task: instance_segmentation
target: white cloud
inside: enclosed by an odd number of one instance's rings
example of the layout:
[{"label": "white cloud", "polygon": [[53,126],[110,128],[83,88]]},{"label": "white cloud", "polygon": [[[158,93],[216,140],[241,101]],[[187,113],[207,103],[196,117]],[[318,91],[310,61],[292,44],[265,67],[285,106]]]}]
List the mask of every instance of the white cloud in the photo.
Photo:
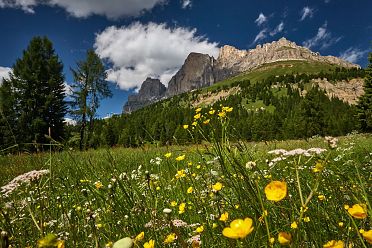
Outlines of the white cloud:
[{"label": "white cloud", "polygon": [[64,91],[66,96],[71,96],[73,93],[73,89],[71,85],[70,85],[66,82],[64,82]]},{"label": "white cloud", "polygon": [[341,40],[341,37],[332,37],[332,33],[327,30],[327,22],[325,22],[322,26],[318,28],[318,30],[317,34],[313,37],[303,42],[303,45],[308,48],[310,49],[311,48],[320,46],[320,49],[324,49],[336,43],[340,40]]},{"label": "white cloud", "polygon": [[273,36],[283,31],[284,29],[284,23],[282,22],[280,22],[276,28],[270,32],[270,36]]},{"label": "white cloud", "polygon": [[367,55],[368,51],[369,50],[361,50],[357,48],[350,47],[345,51],[340,54],[340,57],[343,59],[348,61],[352,63],[356,63],[357,62],[362,58]]},{"label": "white cloud", "polygon": [[9,79],[9,74],[12,70],[11,68],[7,67],[1,67],[0,65],[0,85],[2,84],[3,78],[8,79]]},{"label": "white cloud", "polygon": [[267,36],[267,31],[268,33],[267,29],[264,29],[260,31],[256,36],[253,42],[253,44],[257,42],[266,38]]},{"label": "white cloud", "polygon": [[217,57],[219,50],[216,43],[211,43],[207,39],[196,34],[196,29],[192,29],[181,27],[171,28],[163,24],[150,23],[146,25],[137,22],[128,26],[118,27],[112,26],[107,28],[102,32],[97,34],[94,46],[98,55],[102,58],[106,59],[113,65],[112,69],[108,70],[108,79],[118,84],[120,88],[126,90],[140,87],[141,83],[149,76],[160,78],[163,83],[167,84],[171,77],[182,65],[190,52],[197,52],[211,55]]},{"label": "white cloud", "polygon": [[70,14],[75,17],[82,18],[87,17],[94,14],[98,15],[102,15],[113,19],[121,17],[131,16],[135,16],[140,15],[143,11],[150,10],[157,4],[165,2],[165,0],[0,0],[0,8],[6,8],[4,7],[15,8],[19,8],[23,10],[28,13],[34,13],[34,8],[38,5],[58,6],[66,10]]},{"label": "white cloud", "polygon": [[268,20],[268,18],[262,13],[261,12],[255,21],[255,23],[259,26],[260,26]]},{"label": "white cloud", "polygon": [[312,18],[314,13],[314,9],[311,8],[307,6],[306,6],[302,9],[301,14],[300,22],[301,21],[302,21],[306,19],[307,17]]},{"label": "white cloud", "polygon": [[192,6],[192,1],[190,0],[182,0],[182,8],[184,9],[189,7],[190,9]]}]

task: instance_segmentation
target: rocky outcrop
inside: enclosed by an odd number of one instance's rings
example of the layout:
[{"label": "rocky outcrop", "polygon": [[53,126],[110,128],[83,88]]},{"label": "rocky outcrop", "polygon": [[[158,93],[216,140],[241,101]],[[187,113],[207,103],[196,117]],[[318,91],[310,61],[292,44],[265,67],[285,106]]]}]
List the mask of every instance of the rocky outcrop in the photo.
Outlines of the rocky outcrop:
[{"label": "rocky outcrop", "polygon": [[130,113],[146,106],[161,99],[165,96],[166,88],[160,81],[161,80],[157,79],[147,78],[142,84],[138,94],[128,96],[128,100],[126,104],[124,105],[123,110],[124,113]]},{"label": "rocky outcrop", "polygon": [[190,53],[185,62],[181,68],[171,79],[168,84],[167,96],[171,96],[196,89],[212,85],[215,81],[213,67],[214,69],[215,59],[206,54],[194,53]]}]

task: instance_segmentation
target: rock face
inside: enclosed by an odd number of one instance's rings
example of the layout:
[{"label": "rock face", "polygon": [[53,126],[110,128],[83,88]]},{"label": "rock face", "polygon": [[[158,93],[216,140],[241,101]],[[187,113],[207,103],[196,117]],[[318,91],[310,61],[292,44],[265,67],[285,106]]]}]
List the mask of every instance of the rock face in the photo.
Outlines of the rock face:
[{"label": "rock face", "polygon": [[206,54],[194,53],[190,53],[185,62],[181,68],[171,79],[168,84],[167,96],[171,96],[196,89],[212,85],[215,81],[214,73],[214,69],[215,59]]},{"label": "rock face", "polygon": [[126,104],[124,105],[123,110],[124,113],[130,113],[150,104],[157,101],[161,99],[165,96],[166,88],[160,81],[161,80],[157,79],[147,78],[142,84],[138,94],[128,96],[128,100]]}]

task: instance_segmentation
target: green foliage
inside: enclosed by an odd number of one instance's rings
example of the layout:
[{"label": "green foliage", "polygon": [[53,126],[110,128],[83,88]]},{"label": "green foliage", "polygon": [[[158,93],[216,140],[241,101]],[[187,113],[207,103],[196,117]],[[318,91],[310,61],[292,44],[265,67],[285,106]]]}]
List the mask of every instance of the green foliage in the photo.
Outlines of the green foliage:
[{"label": "green foliage", "polygon": [[3,137],[3,143],[5,147],[9,146],[13,142],[17,144],[34,142],[35,143],[43,143],[47,141],[46,135],[49,135],[49,127],[51,131],[51,137],[56,140],[61,140],[64,135],[64,116],[66,112],[66,104],[64,100],[64,86],[63,65],[53,48],[52,42],[45,37],[36,37],[31,40],[29,45],[23,53],[22,58],[18,59],[14,65],[9,80],[5,80],[0,89],[0,108],[2,113],[2,117],[0,131]]},{"label": "green foliage", "polygon": [[112,93],[108,87],[108,82],[106,81],[107,75],[103,64],[97,54],[92,50],[88,50],[87,53],[86,60],[77,62],[77,69],[72,71],[75,83],[73,86],[72,105],[72,114],[78,118],[81,124],[80,131],[80,143],[79,145],[81,150],[86,146],[87,140],[89,141],[90,137],[86,135],[86,131],[87,119],[89,119],[89,128],[88,135],[92,134],[94,125],[93,125],[96,112],[100,104],[100,100],[104,98],[111,97]]},{"label": "green foliage", "polygon": [[360,127],[362,131],[368,132],[372,132],[372,53],[370,53],[369,56],[369,64],[366,70],[366,75],[364,87],[364,94],[359,98],[358,105],[358,115],[357,115],[360,123]]}]

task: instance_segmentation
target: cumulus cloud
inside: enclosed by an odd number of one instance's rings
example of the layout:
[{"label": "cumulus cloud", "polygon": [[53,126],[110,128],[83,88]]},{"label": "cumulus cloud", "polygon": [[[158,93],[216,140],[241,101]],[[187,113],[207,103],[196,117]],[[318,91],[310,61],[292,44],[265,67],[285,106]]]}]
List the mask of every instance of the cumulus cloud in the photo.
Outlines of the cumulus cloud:
[{"label": "cumulus cloud", "polygon": [[266,29],[264,29],[260,31],[256,36],[253,42],[253,44],[257,42],[266,38],[267,36],[268,30]]},{"label": "cumulus cloud", "polygon": [[301,14],[300,22],[301,21],[302,21],[306,19],[307,17],[312,18],[314,13],[314,9],[311,8],[307,6],[306,6],[302,9]]},{"label": "cumulus cloud", "polygon": [[270,36],[273,36],[283,31],[284,29],[284,25],[283,21],[281,22],[280,22],[276,28],[270,32]]},{"label": "cumulus cloud", "polygon": [[8,79],[9,79],[9,74],[12,70],[11,68],[7,67],[1,67],[0,65],[0,85],[2,84],[3,78]]},{"label": "cumulus cloud", "polygon": [[336,43],[340,40],[341,40],[341,37],[333,37],[331,33],[327,29],[327,22],[325,22],[322,26],[318,28],[318,30],[317,34],[313,37],[303,42],[303,45],[309,49],[315,47],[320,47],[320,49],[324,49]]},{"label": "cumulus cloud", "polygon": [[345,51],[340,54],[340,57],[345,60],[346,60],[352,63],[356,63],[357,62],[362,58],[368,54],[368,50],[362,50],[357,48],[351,47]]},{"label": "cumulus cloud", "polygon": [[112,19],[115,19],[120,17],[135,16],[140,15],[143,11],[150,10],[157,4],[165,2],[165,0],[0,0],[0,8],[19,8],[23,10],[28,13],[34,13],[34,7],[38,5],[58,6],[66,10],[70,14],[75,17],[82,18],[87,17],[94,14],[98,15],[102,15]]},{"label": "cumulus cloud", "polygon": [[255,23],[259,26],[260,26],[268,20],[268,18],[262,13],[261,12],[255,21]]},{"label": "cumulus cloud", "polygon": [[170,79],[182,65],[187,56],[191,52],[197,52],[211,55],[217,57],[219,50],[217,44],[209,41],[205,37],[197,36],[196,29],[192,29],[181,27],[171,28],[164,24],[150,23],[146,25],[137,22],[128,26],[118,27],[112,26],[107,28],[102,32],[97,34],[94,46],[98,55],[102,58],[108,60],[112,65],[112,69],[108,70],[108,77],[109,81],[116,82],[121,88],[126,90],[140,87],[141,84],[148,76],[160,78],[163,83],[167,84]]},{"label": "cumulus cloud", "polygon": [[191,0],[182,0],[182,8],[184,9],[189,7],[190,9],[192,7],[192,3]]}]

